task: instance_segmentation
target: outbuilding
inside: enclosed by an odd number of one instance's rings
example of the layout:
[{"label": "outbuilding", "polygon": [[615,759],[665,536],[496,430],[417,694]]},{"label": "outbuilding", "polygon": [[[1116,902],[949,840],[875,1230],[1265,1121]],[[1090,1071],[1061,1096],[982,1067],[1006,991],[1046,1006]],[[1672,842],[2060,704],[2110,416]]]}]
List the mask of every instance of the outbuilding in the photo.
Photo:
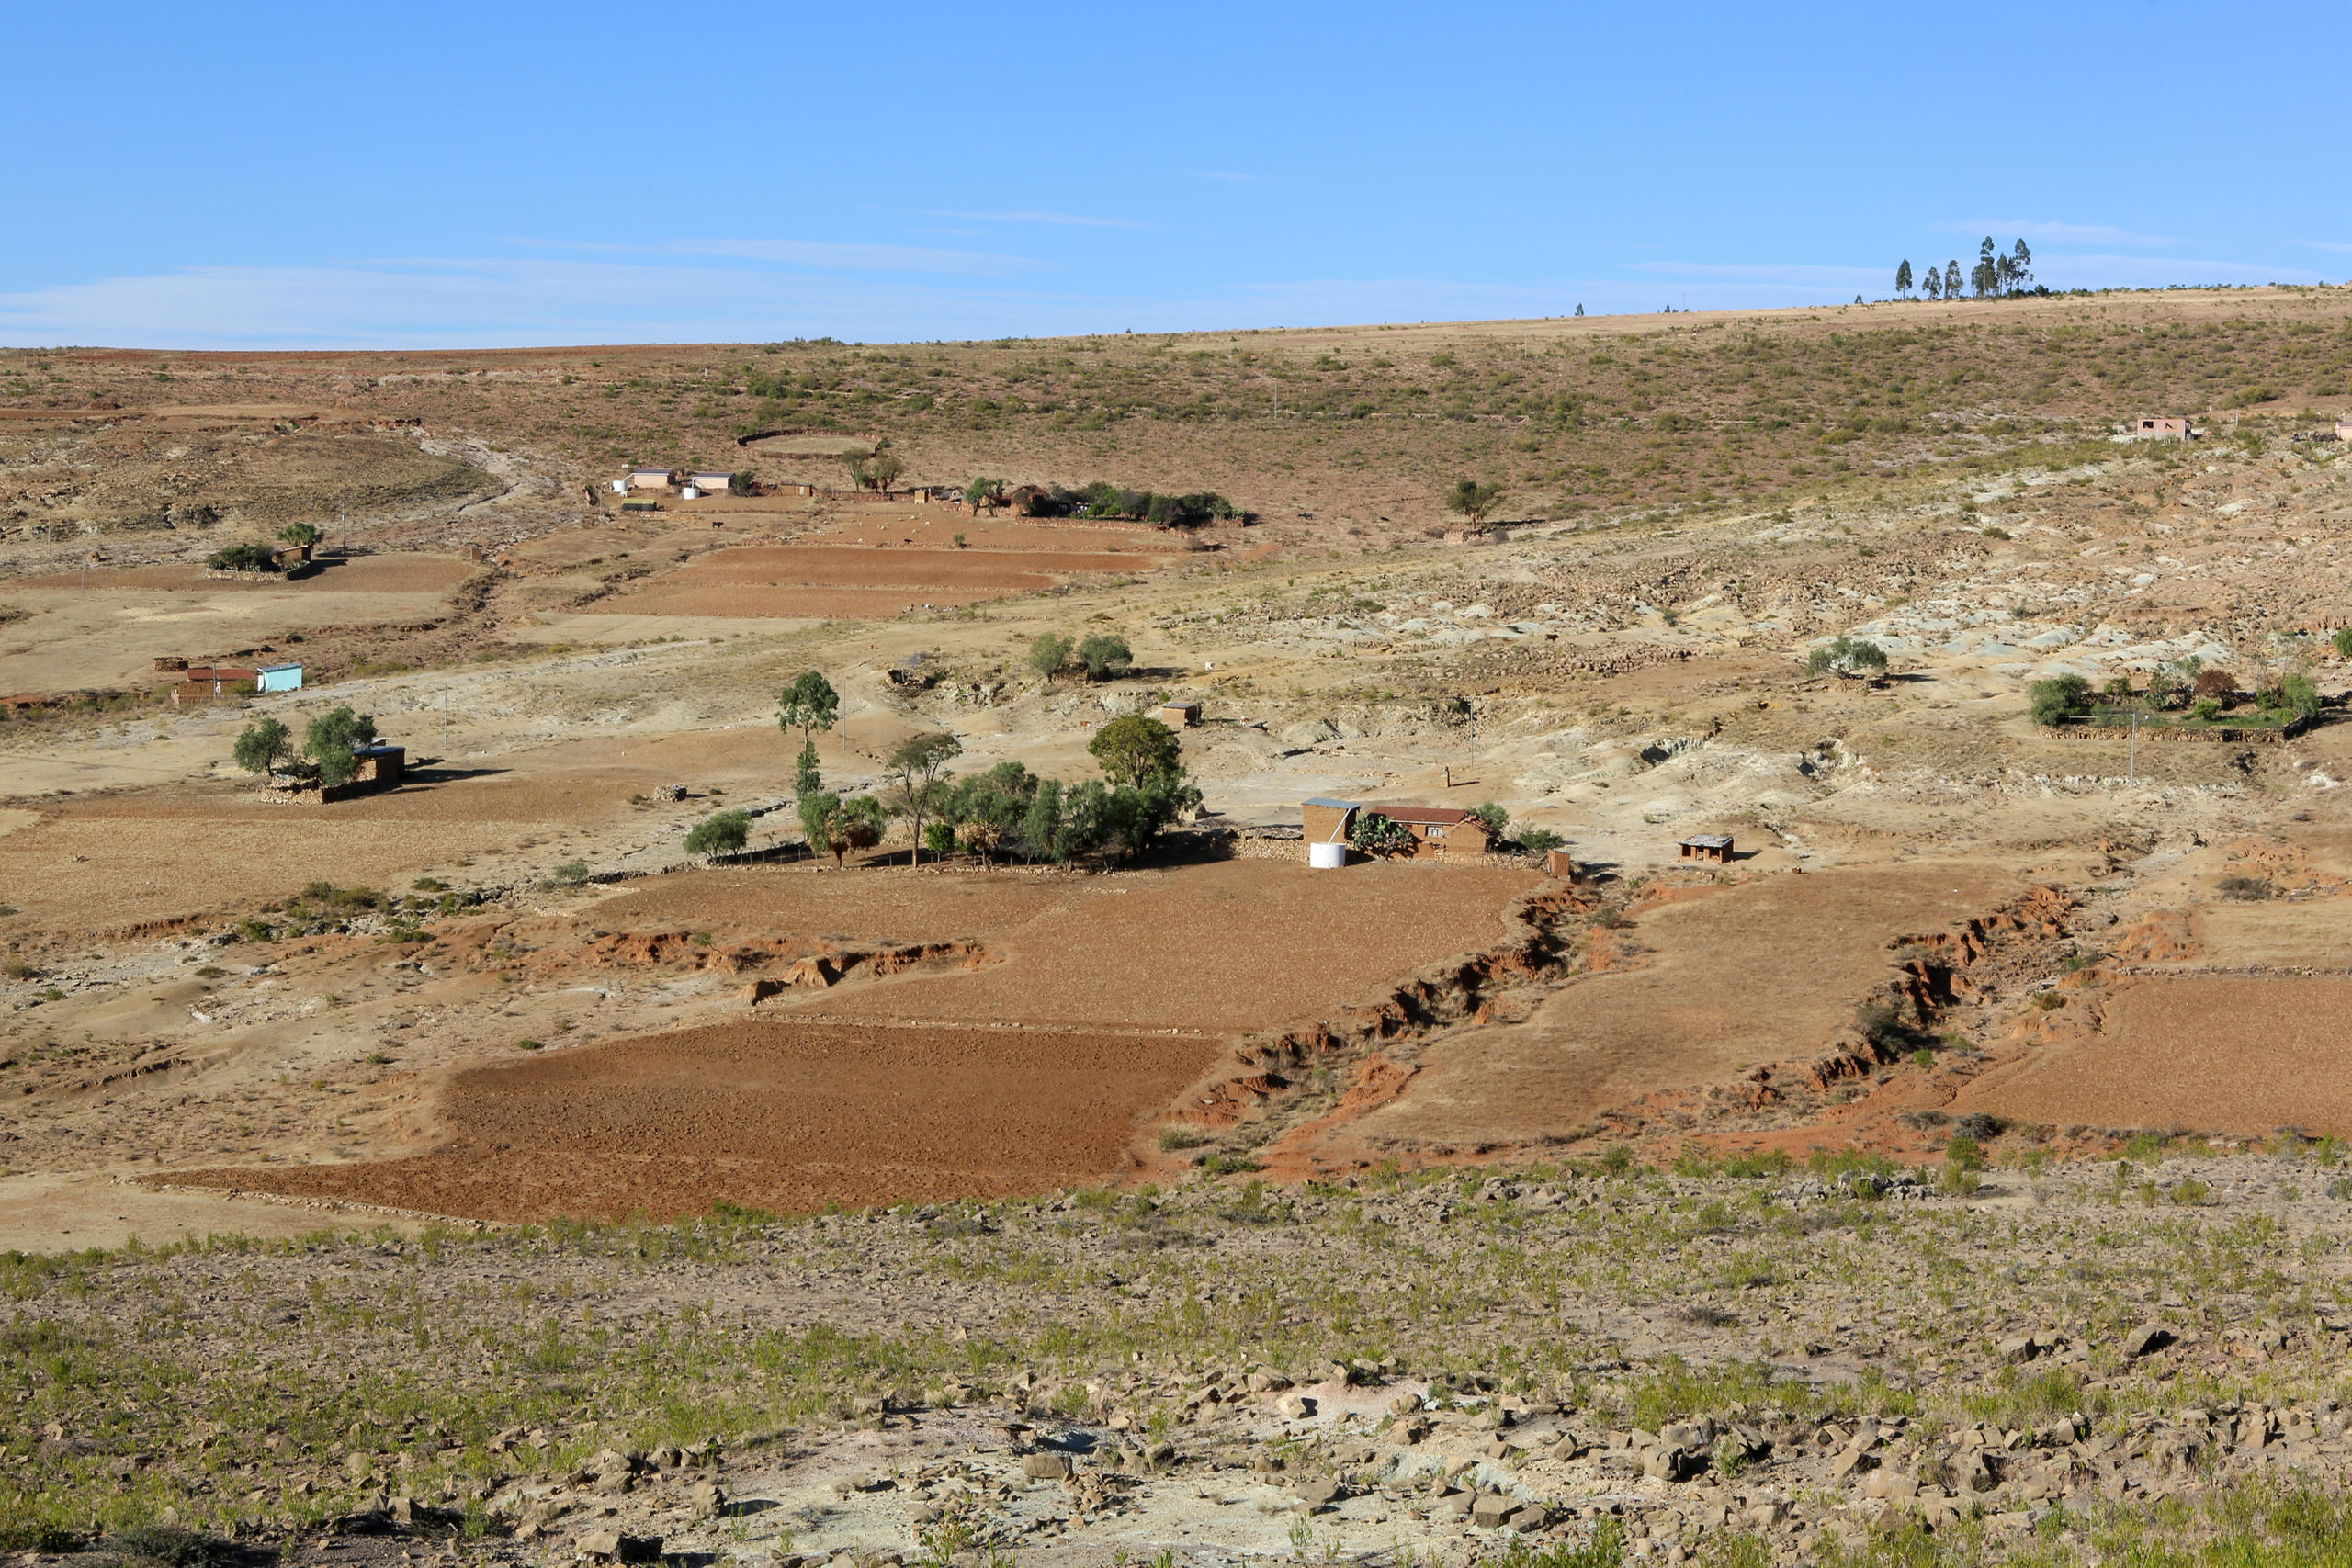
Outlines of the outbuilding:
[{"label": "outbuilding", "polygon": [[1160,705],[1157,712],[1158,718],[1169,728],[1179,729],[1199,725],[1202,716],[1202,705],[1196,702],[1169,702]]},{"label": "outbuilding", "polygon": [[262,693],[277,693],[300,691],[303,683],[303,667],[297,662],[261,667],[257,672],[256,690]]},{"label": "outbuilding", "polygon": [[730,491],[735,478],[733,472],[695,472],[686,476],[686,483],[699,490],[706,495],[726,494]]},{"label": "outbuilding", "polygon": [[1734,839],[1730,834],[1692,835],[1678,842],[1679,857],[1681,861],[1717,863],[1730,863],[1734,859]]},{"label": "outbuilding", "polygon": [[2186,440],[2195,435],[2189,419],[2184,416],[2144,416],[2138,420],[2135,434],[2140,438]]},{"label": "outbuilding", "polygon": [[1312,860],[1315,844],[1348,843],[1361,818],[1377,814],[1405,827],[1414,841],[1410,859],[1461,859],[1487,854],[1489,848],[1489,834],[1485,819],[1460,808],[1399,804],[1367,804],[1313,797],[1302,803],[1303,833]]},{"label": "outbuilding", "polygon": [[640,468],[631,470],[628,477],[628,486],[633,490],[668,490],[679,484],[680,476],[676,469]]}]

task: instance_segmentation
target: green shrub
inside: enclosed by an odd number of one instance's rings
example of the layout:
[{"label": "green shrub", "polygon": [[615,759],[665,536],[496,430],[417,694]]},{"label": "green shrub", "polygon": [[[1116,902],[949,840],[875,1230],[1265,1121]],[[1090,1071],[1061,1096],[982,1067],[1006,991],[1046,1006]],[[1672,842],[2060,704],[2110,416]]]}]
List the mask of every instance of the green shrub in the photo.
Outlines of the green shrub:
[{"label": "green shrub", "polygon": [[740,852],[748,841],[752,822],[750,812],[740,808],[732,808],[716,813],[695,826],[686,836],[684,847],[687,853],[710,856]]},{"label": "green shrub", "polygon": [[247,571],[275,571],[278,570],[274,553],[267,545],[249,543],[228,547],[207,557],[207,566],[214,570]]},{"label": "green shrub", "polygon": [[2089,688],[2085,677],[2070,674],[2032,682],[2029,688],[2030,710],[2033,723],[2043,726],[2057,726],[2068,717],[2078,716],[2089,711]]}]

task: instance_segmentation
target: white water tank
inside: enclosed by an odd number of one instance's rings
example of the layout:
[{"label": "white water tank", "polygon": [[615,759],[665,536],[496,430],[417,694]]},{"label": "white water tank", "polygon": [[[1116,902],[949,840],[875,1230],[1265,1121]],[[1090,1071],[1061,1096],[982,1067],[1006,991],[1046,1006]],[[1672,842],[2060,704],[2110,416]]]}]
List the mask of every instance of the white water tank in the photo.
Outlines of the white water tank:
[{"label": "white water tank", "polygon": [[1332,841],[1318,841],[1308,845],[1308,860],[1311,868],[1330,869],[1344,867],[1348,862],[1349,847],[1345,842]]},{"label": "white water tank", "polygon": [[628,482],[625,479],[611,480],[611,489],[616,493],[627,493]]},{"label": "white water tank", "polygon": [[700,498],[703,493],[699,488],[692,485],[687,485],[681,491],[682,500],[692,500]]}]

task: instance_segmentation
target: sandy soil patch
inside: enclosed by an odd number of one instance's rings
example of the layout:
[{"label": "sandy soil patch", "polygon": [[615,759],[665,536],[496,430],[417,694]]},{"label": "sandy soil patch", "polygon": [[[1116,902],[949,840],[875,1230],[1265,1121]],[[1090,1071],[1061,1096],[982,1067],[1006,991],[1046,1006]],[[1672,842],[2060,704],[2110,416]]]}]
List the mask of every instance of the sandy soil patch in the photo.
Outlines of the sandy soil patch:
[{"label": "sandy soil patch", "polygon": [[860,1027],[761,1021],[707,1027],[455,1075],[440,1099],[449,1143],[433,1154],[401,1160],[282,1170],[198,1173],[180,1178],[300,1195],[347,1198],[482,1219],[521,1220],[560,1213],[616,1217],[640,1211],[657,1217],[707,1212],[718,1199],[787,1210],[1033,1191],[1114,1173],[1137,1120],[1202,1072],[1216,1047],[1195,1039],[1009,1030]]},{"label": "sandy soil patch", "polygon": [[19,912],[0,922],[0,929],[126,926],[284,897],[315,879],[345,886],[401,886],[422,871],[446,868],[465,857],[514,848],[520,837],[565,831],[586,817],[625,808],[618,784],[576,780],[461,781],[416,786],[322,808],[268,804],[249,792],[194,796],[98,798],[44,810],[41,824],[0,836],[0,899]]},{"label": "sandy soil patch", "polygon": [[[482,567],[465,558],[401,553],[323,559],[313,571],[296,577],[265,578],[249,582],[208,576],[201,563],[160,565],[94,570],[87,574],[87,591],[160,590],[210,593],[438,593],[449,591]],[[27,579],[10,587],[10,592],[84,592],[83,573]]]},{"label": "sandy soil patch", "polygon": [[1142,564],[1131,556],[1071,550],[1015,552],[820,545],[802,547],[749,547],[715,552],[678,570],[650,579],[644,587],[609,602],[615,613],[741,616],[892,615],[911,604],[956,604],[994,596],[1041,591],[1075,573],[1133,570]]},{"label": "sandy soil patch", "polygon": [[2207,947],[2206,962],[2215,964],[2341,967],[2352,963],[2352,897],[2328,899],[2214,904],[2200,910],[2199,930]]},{"label": "sandy soil patch", "polygon": [[98,1174],[23,1174],[0,1179],[0,1249],[36,1252],[122,1247],[134,1237],[150,1247],[214,1236],[290,1238],[327,1230],[372,1230],[385,1223],[404,1233],[420,1228],[417,1222],[361,1210],[225,1197],[216,1192],[160,1191]]},{"label": "sandy soil patch", "polygon": [[1954,1111],[1983,1111],[2026,1121],[2115,1127],[2180,1128],[2261,1136],[2290,1124],[2312,1134],[2352,1134],[2352,1032],[2344,1026],[2352,1006],[2352,976],[2195,976],[2142,978],[2111,997],[2102,1028],[2080,1043],[2056,1044],[1978,1079],[1954,1100]]},{"label": "sandy soil patch", "polygon": [[1525,1023],[1464,1032],[1438,1041],[1403,1096],[1365,1116],[1351,1133],[1372,1143],[1468,1144],[1523,1142],[1566,1132],[1601,1111],[1648,1092],[1722,1080],[1751,1064],[1816,1055],[1851,1020],[1857,999],[1890,972],[1889,942],[1987,911],[2025,890],[2019,880],[1997,869],[1959,864],[1911,864],[1838,870],[1735,885],[1643,914],[1633,935],[1646,967],[1588,976],[1552,995]]}]

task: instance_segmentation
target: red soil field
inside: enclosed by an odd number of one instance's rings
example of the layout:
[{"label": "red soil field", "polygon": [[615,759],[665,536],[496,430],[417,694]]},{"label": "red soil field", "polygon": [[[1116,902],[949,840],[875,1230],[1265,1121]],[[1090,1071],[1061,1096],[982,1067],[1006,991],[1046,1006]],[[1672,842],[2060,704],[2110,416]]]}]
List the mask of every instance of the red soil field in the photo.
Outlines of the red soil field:
[{"label": "red soil field", "polygon": [[2125,1128],[2174,1128],[2263,1137],[2286,1125],[2316,1134],[2352,1134],[2352,978],[2342,976],[2146,977],[2120,988],[2108,1000],[2105,1025],[2082,1042],[2055,1043],[1988,1073],[1961,1091],[1952,1111],[1984,1111],[2022,1121]]},{"label": "red soil field", "polygon": [[1204,1071],[1216,1046],[1196,1039],[1014,1030],[909,1029],[761,1021],[700,1028],[455,1075],[441,1095],[440,1116],[450,1141],[424,1156],[357,1164],[175,1173],[175,1181],[378,1203],[485,1220],[522,1221],[556,1215],[667,1218],[708,1212],[718,1199],[782,1210],[1011,1195],[1101,1177],[1114,1170],[1136,1122]]},{"label": "red soil field", "polygon": [[[979,935],[1001,961],[977,971],[910,976],[844,993],[818,993],[801,1005],[831,1016],[935,1021],[990,1021],[1243,1032],[1277,1030],[1363,1002],[1424,964],[1496,945],[1505,937],[1502,914],[1514,898],[1542,884],[1536,873],[1505,867],[1450,867],[1400,863],[1319,872],[1288,861],[1238,860],[1106,878],[1071,878],[1050,904],[1035,904],[1024,894],[995,919],[971,910],[952,929],[899,928],[886,933],[904,941]],[[864,874],[855,879],[861,892],[887,876]]]}]

